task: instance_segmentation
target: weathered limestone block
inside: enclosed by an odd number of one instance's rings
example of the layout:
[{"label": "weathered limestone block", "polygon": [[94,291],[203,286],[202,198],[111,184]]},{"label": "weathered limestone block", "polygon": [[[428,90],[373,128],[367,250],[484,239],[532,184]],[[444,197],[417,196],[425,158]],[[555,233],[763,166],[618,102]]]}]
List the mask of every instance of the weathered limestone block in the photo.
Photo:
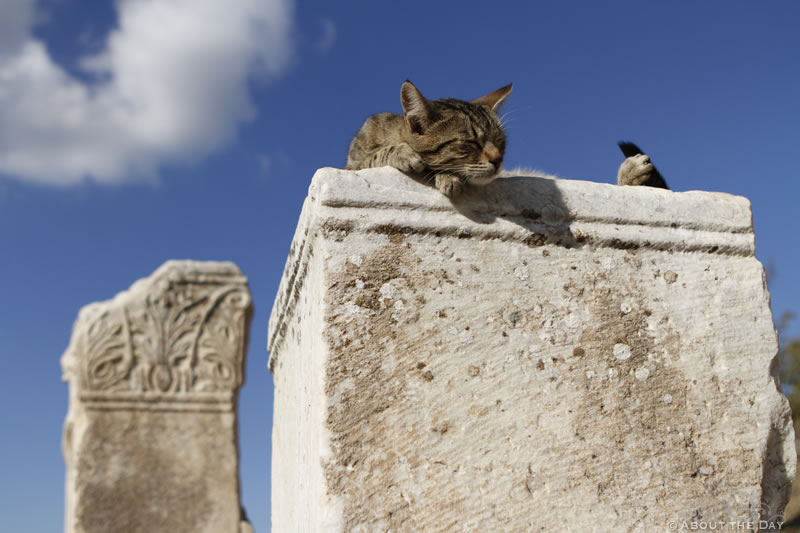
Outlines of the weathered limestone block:
[{"label": "weathered limestone block", "polygon": [[90,304],[81,309],[61,365],[70,387],[70,403],[64,433],[64,454],[67,467],[65,529],[67,533],[153,532],[219,533],[249,531],[249,524],[243,521],[239,498],[236,416],[237,392],[243,381],[243,367],[252,309],[247,280],[233,263],[170,261],[161,266],[155,273],[109,301]]},{"label": "weathered limestone block", "polygon": [[795,471],[795,448],[788,404],[779,389],[773,363],[777,348],[762,267],[756,259],[749,201],[728,194],[669,191],[540,178],[502,179],[452,204],[439,193],[387,168],[353,172],[325,168],[316,173],[304,206],[269,325],[270,366],[275,382],[272,488],[273,531],[665,531],[672,525],[780,519]]}]

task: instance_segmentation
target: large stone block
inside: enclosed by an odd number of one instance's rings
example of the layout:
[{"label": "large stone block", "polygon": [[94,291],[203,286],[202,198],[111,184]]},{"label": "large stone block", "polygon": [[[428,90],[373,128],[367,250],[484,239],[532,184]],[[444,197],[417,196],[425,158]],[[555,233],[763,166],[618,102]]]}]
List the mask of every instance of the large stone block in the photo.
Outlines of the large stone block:
[{"label": "large stone block", "polygon": [[391,168],[351,172],[323,168],[313,177],[269,324],[269,352],[275,387],[272,475],[273,531],[663,531],[671,527],[780,519],[795,471],[795,449],[789,409],[775,374],[776,339],[762,267],[755,258],[750,205],[746,199],[718,193],[668,191],[541,178],[509,178],[474,191],[452,204],[436,191],[412,181]]},{"label": "large stone block", "polygon": [[148,278],[139,281],[110,301],[90,304],[81,309],[61,365],[70,387],[70,403],[64,433],[64,455],[67,466],[66,533],[155,532],[184,533],[236,533],[249,530],[250,525],[243,521],[239,498],[236,411],[237,392],[243,381],[243,367],[252,309],[247,280],[233,263],[169,261]]}]

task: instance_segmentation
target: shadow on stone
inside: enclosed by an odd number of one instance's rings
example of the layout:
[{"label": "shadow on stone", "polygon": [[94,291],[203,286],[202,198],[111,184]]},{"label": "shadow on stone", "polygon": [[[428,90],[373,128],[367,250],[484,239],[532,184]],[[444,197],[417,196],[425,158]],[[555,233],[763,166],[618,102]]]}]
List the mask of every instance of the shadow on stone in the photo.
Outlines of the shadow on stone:
[{"label": "shadow on stone", "polygon": [[493,224],[498,218],[519,226],[531,234],[524,242],[530,247],[536,247],[547,244],[571,247],[579,244],[570,229],[570,213],[555,179],[532,176],[518,176],[498,179],[484,187],[472,187],[465,190],[464,194],[452,202],[454,208],[461,214],[473,222],[481,224]]}]

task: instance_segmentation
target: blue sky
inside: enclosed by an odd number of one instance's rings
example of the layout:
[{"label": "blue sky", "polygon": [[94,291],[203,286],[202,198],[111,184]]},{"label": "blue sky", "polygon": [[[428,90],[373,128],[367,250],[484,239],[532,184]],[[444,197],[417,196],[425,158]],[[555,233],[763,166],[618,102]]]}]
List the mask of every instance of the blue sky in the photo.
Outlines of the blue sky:
[{"label": "blue sky", "polygon": [[[325,166],[343,167],[349,141],[369,113],[400,110],[401,82],[410,78],[427,97],[475,98],[513,81],[514,89],[506,105],[509,142],[505,165],[535,167],[565,178],[612,182],[622,158],[615,141],[628,138],[647,150],[674,190],[712,190],[747,196],[753,203],[758,258],[778,272],[771,285],[774,314],[800,309],[800,283],[797,278],[800,182],[800,3],[794,1],[558,2],[338,2],[275,0],[46,0],[1,0],[0,5],[0,321],[0,405],[4,435],[0,457],[0,531],[49,533],[62,529],[64,469],[59,442],[68,399],[58,363],[81,305],[110,298],[169,259],[233,260],[249,278],[256,309],[247,364],[247,382],[240,395],[241,473],[244,503],[257,532],[269,531],[269,477],[272,381],[267,369],[266,325],[301,205],[315,169]],[[797,321],[789,333],[800,334]]]}]

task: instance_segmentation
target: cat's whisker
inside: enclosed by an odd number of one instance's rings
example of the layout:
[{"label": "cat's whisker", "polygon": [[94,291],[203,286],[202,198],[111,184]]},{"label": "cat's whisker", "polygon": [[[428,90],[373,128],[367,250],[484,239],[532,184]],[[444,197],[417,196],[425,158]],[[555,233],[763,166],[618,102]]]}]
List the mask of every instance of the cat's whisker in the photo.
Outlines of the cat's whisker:
[{"label": "cat's whisker", "polygon": [[456,172],[464,168],[464,166],[456,166],[434,165],[430,165],[430,168],[438,172],[445,171],[456,171]]},{"label": "cat's whisker", "polygon": [[501,120],[501,123],[504,128],[507,128],[509,124],[511,124],[516,119],[512,118],[507,121],[503,120]]},{"label": "cat's whisker", "polygon": [[[519,113],[523,111],[527,111],[534,108],[536,106],[523,106],[525,107],[510,109],[506,111],[501,115],[499,117],[501,123],[504,127],[512,121],[506,122],[506,118],[513,114]],[[512,118],[518,118],[517,116]]]},{"label": "cat's whisker", "polygon": [[510,111],[505,113],[499,117],[500,122],[504,124],[506,123],[505,121],[507,116],[511,115],[511,113]]},{"label": "cat's whisker", "polygon": [[527,111],[535,108],[538,106],[531,105],[527,105],[529,106],[524,106],[520,107],[518,106],[505,109],[504,112],[503,116],[505,116],[509,114],[516,113],[524,111]]},{"label": "cat's whisker", "polygon": [[433,169],[423,177],[423,184],[427,184],[431,182],[435,179],[436,175],[444,171],[452,171],[457,169],[445,167],[440,168],[436,168],[430,167]]},{"label": "cat's whisker", "polygon": [[423,179],[423,183],[426,184],[430,183],[435,177],[436,173],[436,171],[430,171]]}]

